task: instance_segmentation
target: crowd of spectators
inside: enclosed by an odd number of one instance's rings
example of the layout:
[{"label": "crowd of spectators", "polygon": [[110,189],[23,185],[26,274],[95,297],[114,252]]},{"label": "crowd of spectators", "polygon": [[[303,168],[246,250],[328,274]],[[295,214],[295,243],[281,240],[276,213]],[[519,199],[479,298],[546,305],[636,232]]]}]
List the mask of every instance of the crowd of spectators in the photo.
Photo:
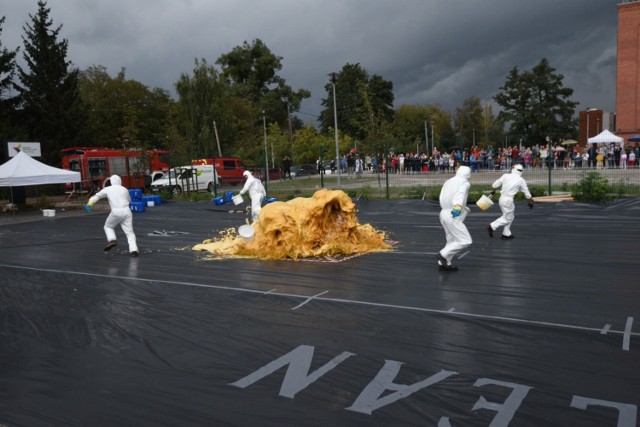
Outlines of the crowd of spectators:
[{"label": "crowd of spectators", "polygon": [[[440,152],[437,148],[430,156],[425,153],[391,153],[386,157],[380,154],[363,156],[359,153],[350,153],[343,156],[340,161],[341,173],[356,176],[365,172],[385,172],[388,166],[389,173],[395,174],[438,173],[453,173],[459,164],[469,165],[472,172],[487,170],[508,171],[514,164],[521,164],[526,169],[545,169],[549,167],[565,169],[580,168],[640,168],[640,143],[622,145],[618,144],[591,144],[587,147],[560,144],[527,146],[523,147],[516,146],[493,148],[495,147],[482,148],[476,145],[467,150],[458,149]],[[335,160],[330,160],[330,167],[333,173],[337,168]],[[319,169],[325,167],[318,161]]]}]

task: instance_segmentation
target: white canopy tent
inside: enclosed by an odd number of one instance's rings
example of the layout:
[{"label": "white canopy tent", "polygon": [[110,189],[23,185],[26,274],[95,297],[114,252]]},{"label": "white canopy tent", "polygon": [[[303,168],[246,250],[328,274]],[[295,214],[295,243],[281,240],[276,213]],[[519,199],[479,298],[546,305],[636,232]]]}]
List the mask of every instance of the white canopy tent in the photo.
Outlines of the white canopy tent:
[{"label": "white canopy tent", "polygon": [[[57,168],[44,164],[34,159],[21,150],[17,155],[0,166],[0,187],[21,187],[33,185],[74,183],[82,181],[80,173]],[[11,198],[11,205],[13,210],[14,204],[14,189],[10,190]]]},{"label": "white canopy tent", "polygon": [[624,138],[617,136],[606,129],[597,135],[588,139],[588,144],[609,143],[616,143],[623,144]]},{"label": "white canopy tent", "polygon": [[56,184],[80,182],[81,178],[80,173],[57,168],[44,164],[34,159],[27,154],[21,151],[11,159],[0,166],[0,186],[7,187],[36,185],[47,184]]}]

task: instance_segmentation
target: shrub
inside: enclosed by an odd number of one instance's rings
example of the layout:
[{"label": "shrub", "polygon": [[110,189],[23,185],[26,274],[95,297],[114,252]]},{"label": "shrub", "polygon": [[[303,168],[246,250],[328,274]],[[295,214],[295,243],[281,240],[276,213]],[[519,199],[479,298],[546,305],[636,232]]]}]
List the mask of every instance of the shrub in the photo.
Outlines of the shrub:
[{"label": "shrub", "polygon": [[573,187],[572,196],[576,201],[589,202],[599,202],[606,201],[611,188],[608,184],[608,180],[597,172],[589,172]]}]

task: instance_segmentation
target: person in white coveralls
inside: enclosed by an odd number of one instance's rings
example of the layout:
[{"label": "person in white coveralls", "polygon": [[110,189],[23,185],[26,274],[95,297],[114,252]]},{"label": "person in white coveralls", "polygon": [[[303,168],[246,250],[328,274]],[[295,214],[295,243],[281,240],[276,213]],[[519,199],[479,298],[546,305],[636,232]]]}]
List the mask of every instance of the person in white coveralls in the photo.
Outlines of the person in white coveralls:
[{"label": "person in white coveralls", "polygon": [[259,217],[259,213],[261,209],[262,200],[266,197],[266,191],[260,179],[254,177],[250,171],[246,171],[242,173],[245,176],[246,180],[245,184],[239,194],[242,195],[248,193],[251,200],[251,209],[252,221],[257,221]]},{"label": "person in white coveralls", "polygon": [[117,241],[115,231],[115,227],[120,225],[127,238],[130,255],[136,257],[139,255],[136,237],[133,227],[132,213],[130,207],[131,198],[128,189],[123,186],[120,176],[113,174],[110,178],[110,184],[90,198],[85,208],[88,212],[93,212],[93,205],[101,199],[107,198],[111,211],[105,222],[104,229],[108,243],[103,250],[108,251],[117,245]]},{"label": "person in white coveralls", "polygon": [[455,176],[449,179],[444,183],[440,193],[439,199],[441,210],[439,217],[446,234],[446,245],[436,255],[439,268],[439,271],[450,272],[458,271],[457,267],[452,265],[451,262],[454,256],[472,244],[472,240],[469,232],[464,222],[470,210],[466,205],[470,186],[469,180],[472,172],[468,166],[460,166],[457,170]]},{"label": "person in white coveralls", "polygon": [[528,201],[529,209],[533,209],[533,201],[532,196],[522,175],[523,169],[522,165],[518,164],[512,168],[511,173],[504,174],[492,184],[492,188],[491,195],[494,195],[496,190],[501,187],[501,191],[499,201],[499,205],[503,215],[491,223],[487,228],[489,236],[493,238],[493,232],[503,226],[501,240],[509,240],[515,238],[511,231],[511,226],[515,217],[515,210],[514,197],[518,192],[522,192]]}]

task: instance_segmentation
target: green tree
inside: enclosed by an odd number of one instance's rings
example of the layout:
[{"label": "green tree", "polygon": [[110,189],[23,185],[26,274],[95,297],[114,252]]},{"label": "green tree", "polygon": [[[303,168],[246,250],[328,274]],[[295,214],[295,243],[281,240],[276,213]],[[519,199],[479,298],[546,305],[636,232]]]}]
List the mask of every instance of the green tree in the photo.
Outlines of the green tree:
[{"label": "green tree", "polygon": [[4,141],[16,137],[14,127],[15,119],[15,111],[17,99],[12,93],[13,81],[16,69],[15,60],[19,49],[12,51],[3,46],[1,41],[2,29],[5,18],[4,15],[0,20],[0,141]]},{"label": "green tree", "polygon": [[[293,159],[295,164],[310,163],[315,164],[315,161],[319,158],[321,153],[326,167],[332,159],[336,157],[335,150],[336,152],[335,139],[334,134],[329,135],[320,133],[314,126],[307,125],[296,131],[294,137],[294,144],[295,158]],[[338,149],[341,154],[347,153],[354,144],[353,138],[343,134],[339,134],[339,145]]]},{"label": "green tree", "polygon": [[294,91],[278,73],[282,68],[282,57],[276,55],[259,39],[255,39],[252,43],[244,42],[242,46],[235,46],[231,52],[221,55],[216,62],[221,66],[223,74],[231,87],[233,95],[250,101],[259,112],[260,118],[263,110],[269,123],[277,123],[284,128],[289,128],[289,112],[298,111],[302,100],[311,96],[310,91],[303,89]]},{"label": "green tree", "polygon": [[333,90],[335,86],[338,129],[360,141],[366,140],[369,135],[380,131],[384,122],[388,123],[392,121],[394,116],[393,103],[394,99],[392,83],[387,81],[376,75],[370,77],[367,71],[358,64],[345,64],[340,72],[332,75],[331,81],[324,86],[328,96],[321,101],[324,108],[321,112],[319,121],[323,132],[328,132],[334,128]]},{"label": "green tree", "polygon": [[[393,125],[393,134],[397,140],[399,145],[399,149],[403,151],[414,151],[417,143],[421,153],[427,150],[428,154],[432,152],[432,147],[443,148],[439,143],[444,129],[450,123],[450,115],[438,105],[432,104],[427,106],[411,105],[402,105],[396,110]],[[427,149],[426,143],[428,139],[429,144]]]},{"label": "green tree", "polygon": [[170,139],[175,138],[172,132],[174,125],[174,103],[167,91],[160,89],[151,90],[140,82],[126,79],[125,69],[121,69],[115,78],[111,77],[104,66],[92,66],[79,73],[79,92],[87,113],[86,135],[84,145],[101,146],[112,148],[167,148]]},{"label": "green tree", "polygon": [[28,137],[35,141],[41,141],[43,159],[50,163],[60,163],[60,149],[80,144],[81,134],[85,119],[84,109],[80,101],[78,85],[78,68],[72,68],[67,56],[68,43],[66,39],[58,41],[62,25],[52,30],[52,21],[49,17],[50,9],[46,7],[46,1],[39,0],[37,15],[29,15],[31,22],[23,27],[25,34],[22,38],[25,50],[23,54],[28,70],[18,66],[18,75],[20,83],[16,85],[24,115],[22,124],[28,129]]},{"label": "green tree", "polygon": [[229,155],[232,150],[231,143],[235,138],[238,127],[229,107],[227,108],[231,95],[227,84],[215,67],[208,65],[204,58],[199,62],[196,58],[192,76],[183,73],[175,84],[179,98],[178,102],[183,119],[184,129],[187,140],[189,140],[193,158]]},{"label": "green tree", "polygon": [[456,108],[453,118],[453,122],[454,128],[458,136],[460,136],[465,149],[469,149],[470,147],[478,142],[482,127],[482,122],[483,110],[480,99],[475,96],[465,99],[461,107]]},{"label": "green tree", "polygon": [[531,71],[520,72],[516,66],[512,69],[500,91],[494,98],[496,102],[502,109],[497,118],[509,124],[509,135],[528,144],[544,143],[546,136],[555,138],[572,136],[575,128],[574,111],[578,104],[569,99],[573,93],[573,89],[563,87],[564,75],[555,73],[555,69],[551,67],[547,59],[543,58]]},{"label": "green tree", "polygon": [[487,103],[482,106],[481,136],[479,144],[483,147],[501,145],[504,134],[504,123],[493,113],[493,109],[491,103]]}]

